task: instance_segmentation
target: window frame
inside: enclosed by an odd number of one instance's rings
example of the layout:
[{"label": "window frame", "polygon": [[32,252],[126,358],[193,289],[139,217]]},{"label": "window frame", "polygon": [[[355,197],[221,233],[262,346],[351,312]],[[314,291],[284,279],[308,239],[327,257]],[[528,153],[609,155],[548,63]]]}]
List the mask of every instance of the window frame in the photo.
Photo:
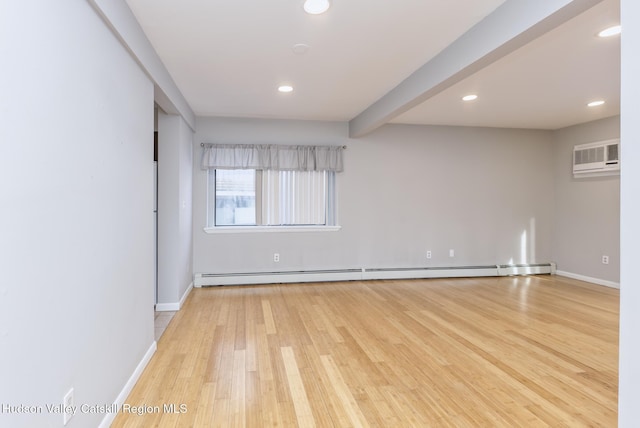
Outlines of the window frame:
[{"label": "window frame", "polygon": [[[250,233],[295,232],[329,232],[342,230],[338,222],[338,215],[337,202],[338,198],[337,173],[328,171],[327,179],[328,183],[327,199],[325,203],[326,215],[326,224],[310,225],[306,224],[268,225],[257,224],[255,225],[221,225],[219,226],[215,224],[216,208],[216,181],[215,176],[217,170],[212,168],[207,171],[206,201],[206,225],[203,230],[208,234],[225,233]],[[262,210],[259,204],[262,197],[262,188],[258,189],[262,180],[261,170],[256,170],[256,224],[260,220]]]}]

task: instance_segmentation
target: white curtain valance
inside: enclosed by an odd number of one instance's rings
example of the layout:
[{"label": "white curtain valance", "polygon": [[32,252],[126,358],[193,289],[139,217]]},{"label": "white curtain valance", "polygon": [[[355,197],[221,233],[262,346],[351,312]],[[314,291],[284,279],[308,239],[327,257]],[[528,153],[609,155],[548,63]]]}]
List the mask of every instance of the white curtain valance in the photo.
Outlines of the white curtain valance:
[{"label": "white curtain valance", "polygon": [[202,169],[241,169],[307,171],[326,171],[343,172],[343,146],[276,145],[278,144],[262,145],[234,144],[202,144],[203,150],[201,164]]}]

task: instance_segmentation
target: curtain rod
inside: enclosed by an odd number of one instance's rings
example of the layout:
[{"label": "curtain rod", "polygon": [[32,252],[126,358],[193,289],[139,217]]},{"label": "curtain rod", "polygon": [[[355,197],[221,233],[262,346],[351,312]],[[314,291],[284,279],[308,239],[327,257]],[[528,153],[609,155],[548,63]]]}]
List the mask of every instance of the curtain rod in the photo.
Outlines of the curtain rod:
[{"label": "curtain rod", "polygon": [[[347,149],[347,147],[348,146],[344,145],[343,144],[342,149]],[[205,143],[201,143],[200,146],[203,147],[205,146]]]}]

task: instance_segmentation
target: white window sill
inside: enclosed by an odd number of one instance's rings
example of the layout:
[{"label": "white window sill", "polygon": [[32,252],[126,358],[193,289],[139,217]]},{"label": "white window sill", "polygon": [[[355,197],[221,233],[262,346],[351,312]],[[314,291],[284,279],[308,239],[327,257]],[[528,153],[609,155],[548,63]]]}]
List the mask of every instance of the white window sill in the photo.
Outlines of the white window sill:
[{"label": "white window sill", "polygon": [[341,230],[341,226],[220,226],[216,227],[206,227],[202,230],[209,234],[228,233],[270,233],[277,232],[275,233],[286,232],[332,232]]}]

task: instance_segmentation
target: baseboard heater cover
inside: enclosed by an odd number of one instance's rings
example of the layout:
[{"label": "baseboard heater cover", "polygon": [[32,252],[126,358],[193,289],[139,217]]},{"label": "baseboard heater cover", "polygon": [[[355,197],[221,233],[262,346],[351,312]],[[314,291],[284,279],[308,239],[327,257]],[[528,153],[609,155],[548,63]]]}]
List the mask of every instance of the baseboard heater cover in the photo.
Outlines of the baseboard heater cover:
[{"label": "baseboard heater cover", "polygon": [[540,274],[555,274],[556,267],[554,263],[536,264],[465,266],[410,268],[375,268],[293,271],[256,272],[240,273],[201,273],[195,274],[194,283],[195,287],[226,285],[237,285],[283,283],[343,281],[358,280],[393,279],[416,279],[501,276]]}]

